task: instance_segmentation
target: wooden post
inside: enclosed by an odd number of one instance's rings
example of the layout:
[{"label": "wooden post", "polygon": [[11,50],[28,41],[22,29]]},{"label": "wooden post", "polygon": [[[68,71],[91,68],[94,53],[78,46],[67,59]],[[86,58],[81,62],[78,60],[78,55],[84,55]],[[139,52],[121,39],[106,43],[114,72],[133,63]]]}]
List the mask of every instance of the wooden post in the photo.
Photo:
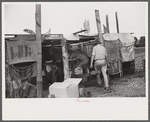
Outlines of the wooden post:
[{"label": "wooden post", "polygon": [[[87,21],[85,19],[85,22],[83,24],[84,30],[87,30]],[[85,31],[84,34],[87,34],[89,32]]]},{"label": "wooden post", "polygon": [[119,32],[119,26],[118,19],[117,12],[115,12],[116,20],[117,32],[118,34]]},{"label": "wooden post", "polygon": [[108,15],[106,15],[106,27],[108,31],[109,34],[109,24]]},{"label": "wooden post", "polygon": [[84,20],[86,21],[83,23],[84,30],[88,30],[83,33],[88,34],[90,33],[90,29],[89,20],[88,21]]},{"label": "wooden post", "polygon": [[43,88],[41,87],[43,87],[42,80],[42,52],[41,47],[42,49],[41,40],[41,6],[40,4],[36,4],[36,34],[37,48],[37,96],[38,98],[42,98],[42,92]]},{"label": "wooden post", "polygon": [[70,77],[69,74],[69,66],[68,57],[68,53],[67,48],[66,39],[63,38],[61,41],[62,47],[62,53],[63,61],[63,65],[64,69],[63,67],[64,71],[64,80],[65,80]]},{"label": "wooden post", "polygon": [[95,10],[96,21],[97,27],[99,37],[99,41],[103,44],[101,45],[104,45],[104,41],[103,40],[102,35],[101,22],[100,21],[99,10]]},{"label": "wooden post", "polygon": [[89,19],[86,24],[88,24],[86,26],[88,31],[87,31],[89,35],[90,31],[90,28]]},{"label": "wooden post", "polygon": [[83,42],[78,43],[80,44],[80,48],[83,53]]}]

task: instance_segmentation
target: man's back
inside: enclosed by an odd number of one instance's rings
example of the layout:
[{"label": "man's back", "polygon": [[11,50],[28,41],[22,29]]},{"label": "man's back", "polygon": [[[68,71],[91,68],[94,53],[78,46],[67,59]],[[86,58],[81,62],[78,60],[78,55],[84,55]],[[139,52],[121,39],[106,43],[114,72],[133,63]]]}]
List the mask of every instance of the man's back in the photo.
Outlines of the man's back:
[{"label": "man's back", "polygon": [[100,60],[98,59],[103,60],[104,60],[107,54],[106,48],[100,44],[96,45],[94,48],[93,46],[93,50],[92,54],[95,55],[95,60]]}]

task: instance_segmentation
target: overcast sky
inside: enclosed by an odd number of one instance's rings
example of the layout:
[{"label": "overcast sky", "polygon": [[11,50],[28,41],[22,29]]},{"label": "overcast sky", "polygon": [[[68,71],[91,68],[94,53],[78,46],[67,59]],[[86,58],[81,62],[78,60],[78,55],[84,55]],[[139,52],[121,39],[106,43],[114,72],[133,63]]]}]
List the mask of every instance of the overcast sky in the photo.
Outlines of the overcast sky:
[{"label": "overcast sky", "polygon": [[[89,20],[90,24],[90,33],[97,33],[96,21],[95,16],[95,10],[99,10],[101,24],[107,25],[106,24],[106,15],[108,15],[109,21],[110,32],[112,33],[116,33],[117,31],[116,27],[115,12],[119,13],[118,14],[119,28],[120,33],[128,33],[133,32],[135,37],[139,38],[141,36],[145,36],[145,23],[148,15],[147,12],[148,12],[147,5],[149,5],[145,2],[90,2],[47,2],[45,3],[40,3],[41,5],[41,15],[42,29],[42,33],[43,33],[47,32],[51,27],[51,33],[54,34],[61,34],[72,33],[81,30],[81,27],[83,30],[83,24],[85,20]],[[5,34],[25,34],[22,29],[30,29],[35,31],[35,7],[38,2],[26,3],[18,3],[14,2],[13,4],[8,3],[3,4],[4,16],[3,15],[4,21],[6,23],[3,23],[4,29]],[[102,27],[102,32],[103,30],[103,25]]]}]

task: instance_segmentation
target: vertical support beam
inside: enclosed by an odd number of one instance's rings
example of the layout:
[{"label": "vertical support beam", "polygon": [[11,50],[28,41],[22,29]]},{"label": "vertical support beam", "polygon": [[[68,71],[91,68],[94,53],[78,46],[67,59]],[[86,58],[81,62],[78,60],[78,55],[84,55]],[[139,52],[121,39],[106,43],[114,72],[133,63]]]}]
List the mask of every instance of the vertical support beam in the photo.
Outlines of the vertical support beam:
[{"label": "vertical support beam", "polygon": [[52,76],[52,80],[51,78],[53,84],[54,82],[54,72],[53,63],[52,61],[51,67],[52,71],[51,69]]},{"label": "vertical support beam", "polygon": [[41,6],[40,4],[36,4],[36,34],[37,48],[37,96],[38,98],[42,98],[42,92],[43,88],[42,79],[42,52],[41,47],[42,49],[41,40]]},{"label": "vertical support beam", "polygon": [[70,77],[69,74],[69,66],[68,57],[68,53],[67,48],[66,39],[63,38],[61,41],[62,47],[62,52],[63,62],[64,76],[64,80],[65,80]]},{"label": "vertical support beam", "polygon": [[103,25],[104,33],[108,33],[108,29],[104,26],[106,25]]},{"label": "vertical support beam", "polygon": [[88,30],[83,33],[88,34],[90,33],[90,28],[89,19],[88,21],[84,20],[86,21],[83,23],[84,30]]},{"label": "vertical support beam", "polygon": [[81,51],[83,52],[83,42],[78,43],[80,44]]},{"label": "vertical support beam", "polygon": [[89,31],[87,31],[89,35],[90,31],[90,28],[89,19],[86,24],[87,24],[87,30]]},{"label": "vertical support beam", "polygon": [[96,21],[97,27],[99,37],[99,41],[103,44],[101,45],[104,45],[104,41],[103,40],[102,35],[101,22],[100,21],[99,10],[95,10]]},{"label": "vertical support beam", "polygon": [[[87,21],[85,19],[85,22],[83,24],[84,30],[87,30]],[[85,31],[84,34],[87,34],[89,32]]]},{"label": "vertical support beam", "polygon": [[117,12],[115,12],[116,20],[117,32],[118,34],[119,32],[119,28],[118,17]]},{"label": "vertical support beam", "polygon": [[106,15],[106,27],[108,31],[109,34],[109,24],[108,15]]}]

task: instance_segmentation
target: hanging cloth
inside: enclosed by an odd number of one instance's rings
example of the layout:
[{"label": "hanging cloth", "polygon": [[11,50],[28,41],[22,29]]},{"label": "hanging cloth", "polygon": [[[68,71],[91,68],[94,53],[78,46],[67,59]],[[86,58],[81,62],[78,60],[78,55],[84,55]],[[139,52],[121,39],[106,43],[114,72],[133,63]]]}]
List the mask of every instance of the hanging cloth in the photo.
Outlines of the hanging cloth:
[{"label": "hanging cloth", "polygon": [[31,77],[36,77],[37,74],[35,73],[37,73],[36,70],[37,65],[36,62],[31,62],[29,63],[24,63],[12,65],[9,66],[10,76],[12,80],[21,79],[22,80],[27,79]]}]

